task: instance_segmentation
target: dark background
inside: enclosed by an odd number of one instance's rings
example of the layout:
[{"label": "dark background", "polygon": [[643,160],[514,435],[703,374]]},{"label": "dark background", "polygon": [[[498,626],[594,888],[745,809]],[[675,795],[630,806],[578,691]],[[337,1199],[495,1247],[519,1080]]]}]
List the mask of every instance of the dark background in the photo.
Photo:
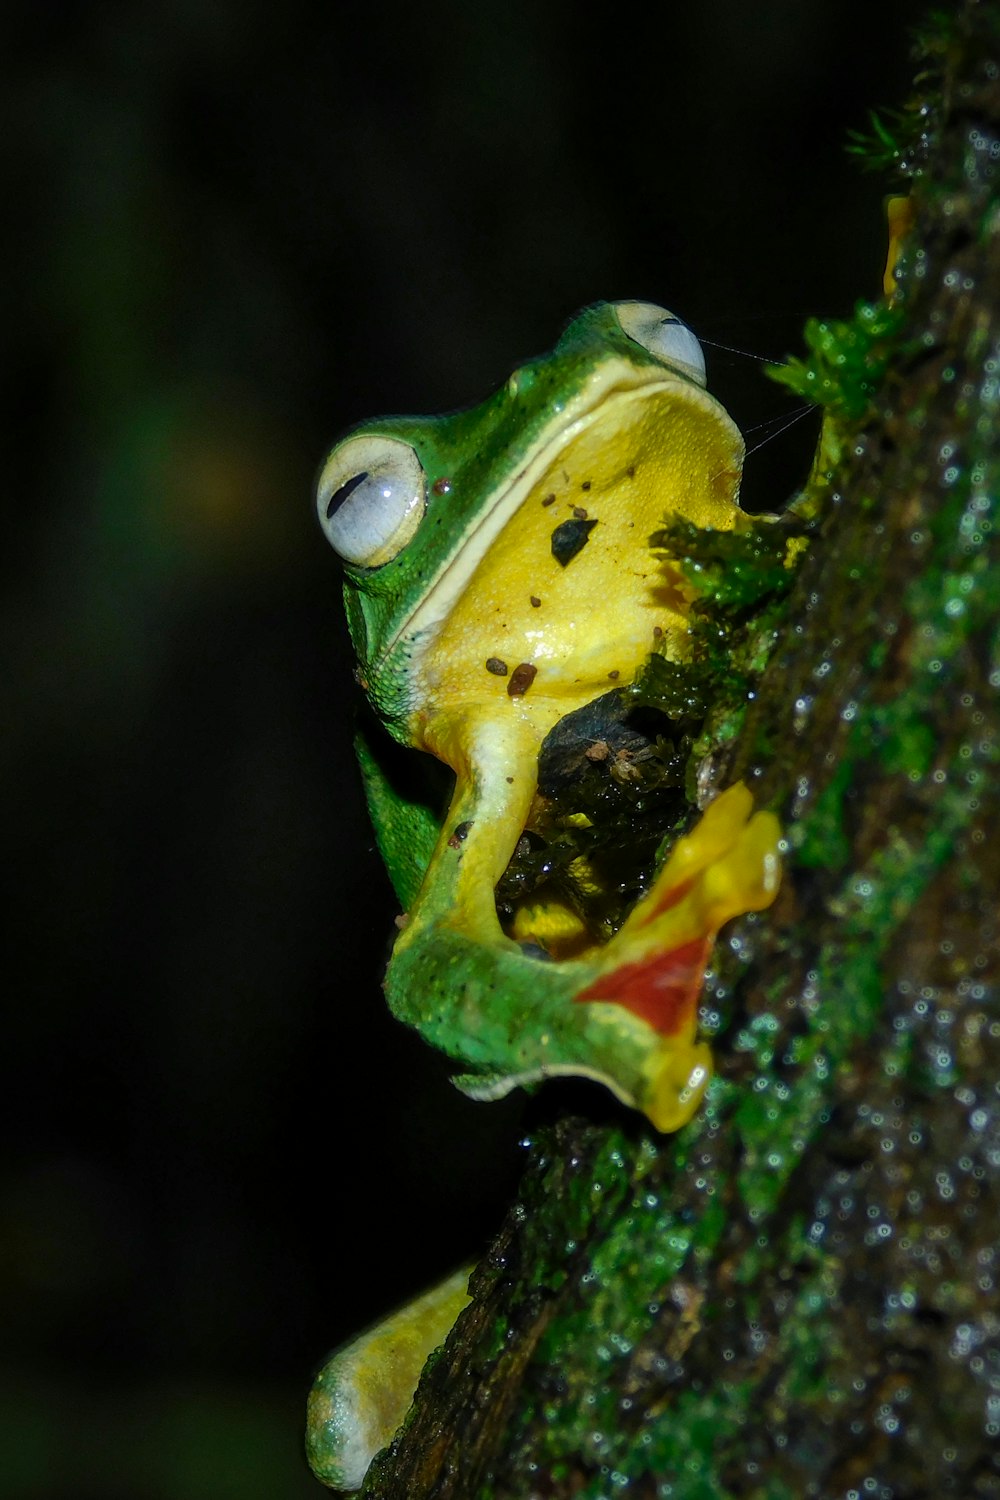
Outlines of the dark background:
[{"label": "dark background", "polygon": [[[823,0],[610,7],[598,25],[568,0],[391,4],[169,0],[155,7],[83,3],[9,9],[3,185],[11,243],[0,291],[7,342],[3,665],[8,915],[0,1200],[0,1491],[13,1497],[287,1500],[318,1493],[299,1459],[301,1408],[312,1366],[330,1346],[475,1251],[498,1221],[517,1171],[524,1101],[475,1106],[450,1088],[445,1065],[387,1018],[377,987],[395,907],[371,844],[350,754],[352,688],[335,563],[311,516],[310,483],[323,450],[346,424],[381,411],[437,411],[483,397],[520,359],[548,348],[574,310],[597,298],[640,297],[666,303],[708,338],[775,358],[798,349],[805,315],[845,315],[856,297],[877,295],[885,240],[881,182],[844,154],[847,129],[865,127],[867,108],[905,98],[913,4]],[[749,461],[746,491],[754,506],[778,509],[804,473],[816,426],[808,421]],[[710,381],[745,428],[791,408],[752,362],[709,350]]]}]

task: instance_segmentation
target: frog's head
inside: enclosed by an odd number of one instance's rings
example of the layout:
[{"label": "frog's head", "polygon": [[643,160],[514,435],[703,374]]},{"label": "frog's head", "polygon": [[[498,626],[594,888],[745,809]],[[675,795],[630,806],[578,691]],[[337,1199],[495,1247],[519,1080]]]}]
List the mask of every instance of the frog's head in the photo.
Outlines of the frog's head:
[{"label": "frog's head", "polygon": [[744,447],[738,429],[706,388],[701,347],[686,324],[653,303],[623,302],[592,306],[573,320],[552,352],[527,362],[479,407],[437,418],[392,418],[362,424],[336,445],[323,466],[316,495],[321,525],[344,564],[347,611],[363,686],[396,737],[438,750],[470,713],[488,721],[534,715],[544,728],[635,672],[658,639],[682,652],[689,595],[681,575],[652,555],[648,536],[673,514],[706,526],[730,528],[734,521]]}]

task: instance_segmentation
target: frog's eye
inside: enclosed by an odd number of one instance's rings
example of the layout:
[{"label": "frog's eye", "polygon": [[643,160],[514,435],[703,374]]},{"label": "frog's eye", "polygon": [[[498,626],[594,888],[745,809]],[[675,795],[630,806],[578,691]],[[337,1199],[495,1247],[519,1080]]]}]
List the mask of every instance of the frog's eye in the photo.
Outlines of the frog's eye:
[{"label": "frog's eye", "polygon": [[706,386],[706,372],[704,354],[698,341],[689,327],[673,314],[656,304],[629,301],[615,304],[615,310],[620,326],[627,335],[660,361],[674,368],[701,386]]},{"label": "frog's eye", "polygon": [[363,436],[348,440],[333,451],[320,475],[317,490],[317,510],[324,533],[338,555],[348,563],[374,569],[394,559],[414,536],[425,510],[425,476],[419,459],[413,447],[398,439]]}]

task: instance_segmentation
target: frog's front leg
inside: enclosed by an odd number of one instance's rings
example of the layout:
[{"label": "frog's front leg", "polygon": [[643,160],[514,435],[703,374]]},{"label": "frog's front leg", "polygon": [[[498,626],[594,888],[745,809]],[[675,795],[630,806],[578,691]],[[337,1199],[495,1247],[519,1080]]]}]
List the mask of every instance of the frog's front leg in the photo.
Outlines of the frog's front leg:
[{"label": "frog's front leg", "polygon": [[770,905],[778,885],[778,824],[770,813],[752,813],[752,797],[742,784],[731,788],[712,803],[690,834],[680,840],[653,885],[612,940],[578,958],[551,961],[504,935],[497,915],[493,892],[524,826],[535,790],[535,768],[544,723],[512,717],[506,735],[493,722],[478,728],[466,719],[453,741],[464,748],[455,758],[456,794],[424,883],[399,937],[385,982],[392,1011],[472,1071],[458,1085],[477,1097],[498,1097],[516,1085],[561,1073],[597,1078],[664,1131],[678,1129],[695,1111],[710,1077],[710,1050],[697,1039],[697,1002],[711,945],[719,926],[735,915]]}]

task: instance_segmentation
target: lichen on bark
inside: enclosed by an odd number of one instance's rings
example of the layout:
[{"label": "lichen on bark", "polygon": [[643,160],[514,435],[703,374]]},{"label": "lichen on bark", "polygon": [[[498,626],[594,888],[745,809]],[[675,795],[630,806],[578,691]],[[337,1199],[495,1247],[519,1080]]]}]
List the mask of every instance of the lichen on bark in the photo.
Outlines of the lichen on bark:
[{"label": "lichen on bark", "polygon": [[809,500],[819,520],[808,552],[769,627],[777,640],[740,722],[697,751],[718,785],[743,777],[787,829],[787,871],[773,911],[735,923],[719,946],[703,1012],[719,1071],[706,1110],[676,1137],[658,1137],[637,1118],[565,1119],[534,1140],[517,1201],[472,1282],[475,1299],[426,1371],[404,1431],[372,1467],[363,1492],[371,1500],[667,1497],[681,1499],[1000,1496],[1000,1019],[997,965],[1000,545],[996,514],[1000,489],[1000,30],[995,5],[967,3],[924,38],[921,93],[883,137],[910,174],[917,219],[903,256],[898,313],[837,328],[816,325],[798,377],[825,398],[831,422]]}]

